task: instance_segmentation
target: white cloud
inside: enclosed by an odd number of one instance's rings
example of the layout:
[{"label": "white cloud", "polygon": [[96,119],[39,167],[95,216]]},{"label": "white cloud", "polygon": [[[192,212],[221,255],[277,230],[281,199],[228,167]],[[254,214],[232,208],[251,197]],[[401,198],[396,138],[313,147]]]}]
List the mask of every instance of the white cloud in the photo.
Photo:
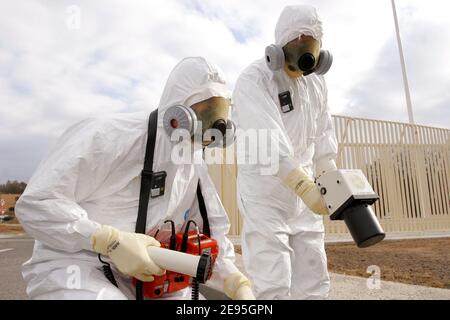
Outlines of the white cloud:
[{"label": "white cloud", "polygon": [[[450,127],[450,94],[448,90],[450,86],[450,62],[447,56],[450,51],[450,23],[442,13],[450,8],[444,1],[432,1],[424,2],[403,0],[397,2],[399,13],[399,19],[412,100],[413,109],[416,122],[425,125],[444,127]],[[390,34],[377,57],[368,70],[351,89],[348,95],[351,99],[350,105],[344,112],[351,115],[404,122],[408,120],[397,42],[394,34]]]},{"label": "white cloud", "polygon": [[[27,179],[47,148],[70,124],[88,116],[114,112],[128,112],[154,109],[157,105],[169,72],[177,62],[186,56],[202,55],[217,63],[226,72],[231,89],[240,73],[249,63],[263,55],[265,46],[273,42],[274,26],[283,7],[293,1],[209,0],[177,1],[173,0],[139,1],[32,1],[20,0],[0,3],[0,151],[5,150],[0,160],[0,181],[16,178]],[[325,31],[324,47],[334,52],[335,63],[327,77],[332,111],[337,113],[384,118],[387,114],[372,107],[377,103],[384,104],[382,110],[390,109],[393,120],[405,120],[406,116],[390,1],[368,0],[308,0],[302,2],[315,5],[324,21]],[[439,115],[433,116],[431,110],[442,112],[450,100],[447,88],[449,80],[450,23],[446,17],[449,5],[444,1],[397,0],[413,97],[419,123],[447,126]],[[80,9],[80,28],[74,30],[67,27],[67,23],[76,22],[69,8],[74,5]],[[420,30],[429,30],[431,34],[423,34]]]}]

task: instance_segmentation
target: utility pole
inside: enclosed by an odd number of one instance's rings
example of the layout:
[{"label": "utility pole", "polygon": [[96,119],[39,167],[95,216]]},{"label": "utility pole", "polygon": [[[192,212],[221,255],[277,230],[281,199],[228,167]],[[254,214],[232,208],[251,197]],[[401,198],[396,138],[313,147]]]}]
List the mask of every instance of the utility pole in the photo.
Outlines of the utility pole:
[{"label": "utility pole", "polygon": [[396,7],[395,0],[391,0],[392,4],[392,8],[393,12],[396,31],[398,45],[401,63],[403,78],[405,93],[409,119],[409,123],[413,125],[415,123],[413,114],[411,98],[408,80],[405,60],[402,43],[401,39],[400,34],[398,19]]},{"label": "utility pole", "polygon": [[[413,143],[417,146],[420,142],[418,134],[418,129],[415,123],[413,114],[411,98],[407,74],[405,60],[402,43],[400,35],[399,25],[396,7],[395,0],[391,0],[397,38],[400,57],[402,70],[405,93],[406,100],[408,112],[410,128],[405,127],[404,130],[411,129],[412,131]],[[428,213],[429,204],[425,201],[424,184],[426,180],[425,172],[421,171],[416,172],[417,176],[417,181],[419,192],[418,199],[419,197],[420,209],[421,209],[419,213],[422,218],[426,217]],[[419,152],[420,148],[419,150],[416,146],[413,156],[416,163],[420,162],[424,163],[425,161],[423,158],[423,153]]]}]

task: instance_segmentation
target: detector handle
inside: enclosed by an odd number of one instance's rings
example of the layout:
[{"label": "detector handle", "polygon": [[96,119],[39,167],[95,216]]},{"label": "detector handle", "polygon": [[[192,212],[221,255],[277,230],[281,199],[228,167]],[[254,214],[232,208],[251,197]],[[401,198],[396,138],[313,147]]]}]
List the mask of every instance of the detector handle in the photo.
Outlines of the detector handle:
[{"label": "detector handle", "polygon": [[196,278],[199,283],[206,283],[208,277],[211,271],[212,263],[212,258],[210,253],[204,253],[200,256],[185,253],[181,252],[158,247],[152,246],[146,248],[150,257],[160,268],[171,271],[187,275]]}]

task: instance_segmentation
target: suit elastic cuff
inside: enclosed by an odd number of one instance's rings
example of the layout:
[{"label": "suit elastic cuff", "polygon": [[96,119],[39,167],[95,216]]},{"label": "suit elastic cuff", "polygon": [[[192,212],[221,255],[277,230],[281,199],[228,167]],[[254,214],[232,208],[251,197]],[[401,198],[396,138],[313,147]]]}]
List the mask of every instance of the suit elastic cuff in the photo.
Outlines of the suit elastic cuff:
[{"label": "suit elastic cuff", "polygon": [[287,157],[280,159],[279,172],[278,170],[277,177],[279,178],[283,181],[286,181],[288,177],[291,173],[293,171],[299,167],[299,164],[291,157]]},{"label": "suit elastic cuff", "polygon": [[92,242],[92,236],[96,231],[100,229],[101,225],[94,221],[87,219],[81,219],[69,225],[69,231],[73,233],[78,233],[81,237],[81,246],[84,250],[93,251]]}]

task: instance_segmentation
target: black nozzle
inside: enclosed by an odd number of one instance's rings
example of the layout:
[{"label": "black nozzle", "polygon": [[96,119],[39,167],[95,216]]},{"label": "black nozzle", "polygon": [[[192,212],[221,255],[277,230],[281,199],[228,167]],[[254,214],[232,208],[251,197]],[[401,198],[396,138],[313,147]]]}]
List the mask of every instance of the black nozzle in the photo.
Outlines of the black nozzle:
[{"label": "black nozzle", "polygon": [[342,217],[355,242],[359,248],[366,248],[377,244],[385,238],[385,234],[374,213],[368,204],[360,203],[359,204],[353,205],[349,207],[342,213]]},{"label": "black nozzle", "polygon": [[304,53],[306,54],[302,55],[298,61],[298,66],[301,71],[306,72],[310,71],[314,68],[316,61],[316,60],[313,54],[309,53]]},{"label": "black nozzle", "polygon": [[221,119],[219,119],[213,124],[212,128],[217,130],[221,132],[223,138],[225,136],[227,128],[227,122],[225,120]]},{"label": "black nozzle", "polygon": [[197,270],[196,278],[198,282],[204,284],[208,279],[211,273],[212,263],[212,257],[210,253],[203,253],[200,258]]}]

